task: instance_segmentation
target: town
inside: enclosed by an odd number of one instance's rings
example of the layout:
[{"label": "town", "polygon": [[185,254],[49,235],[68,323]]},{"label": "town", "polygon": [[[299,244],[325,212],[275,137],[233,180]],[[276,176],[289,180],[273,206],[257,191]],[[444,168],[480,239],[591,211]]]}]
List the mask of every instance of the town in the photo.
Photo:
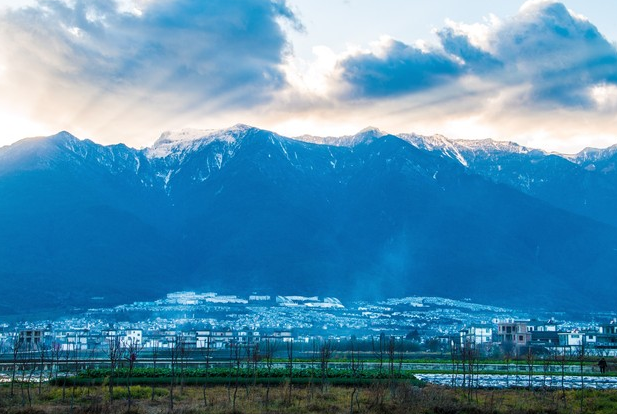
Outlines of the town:
[{"label": "town", "polygon": [[267,340],[294,343],[298,346],[319,342],[344,343],[353,339],[359,343],[372,343],[376,338],[396,340],[405,352],[448,353],[454,348],[472,348],[481,356],[521,355],[531,352],[537,355],[573,355],[583,349],[587,355],[617,356],[617,320],[608,315],[590,315],[591,321],[568,321],[565,314],[535,314],[493,306],[436,297],[411,297],[387,300],[375,303],[361,302],[345,304],[335,297],[250,295],[245,298],[234,295],[220,295],[214,292],[200,293],[187,291],[170,293],[164,298],[150,302],[140,302],[108,308],[94,308],[74,317],[40,321],[9,323],[0,323],[0,357],[9,358],[10,353],[46,350],[104,352],[114,340],[122,344],[134,344],[145,350],[174,348],[180,343],[187,349],[225,350],[236,344],[251,346]]}]

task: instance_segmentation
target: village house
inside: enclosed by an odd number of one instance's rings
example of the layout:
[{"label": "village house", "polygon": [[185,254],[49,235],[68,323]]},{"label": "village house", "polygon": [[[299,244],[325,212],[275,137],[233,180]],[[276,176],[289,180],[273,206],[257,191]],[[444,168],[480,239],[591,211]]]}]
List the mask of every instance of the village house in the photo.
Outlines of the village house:
[{"label": "village house", "polygon": [[513,345],[518,348],[527,346],[531,339],[531,334],[527,328],[528,321],[508,319],[497,322],[497,337],[502,346]]},{"label": "village house", "polygon": [[487,325],[479,325],[477,326],[472,326],[463,329],[459,332],[460,340],[460,346],[464,348],[474,348],[472,349],[488,348],[493,342],[493,328]]}]

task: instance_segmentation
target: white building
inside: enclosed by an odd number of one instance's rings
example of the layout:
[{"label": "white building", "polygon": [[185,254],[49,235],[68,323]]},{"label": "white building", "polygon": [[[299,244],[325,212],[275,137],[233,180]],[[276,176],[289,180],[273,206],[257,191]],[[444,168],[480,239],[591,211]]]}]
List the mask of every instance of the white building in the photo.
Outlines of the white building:
[{"label": "white building", "polygon": [[542,321],[532,320],[527,323],[527,332],[557,332],[557,324],[551,321]]},{"label": "white building", "polygon": [[127,329],[123,337],[123,342],[125,346],[132,345],[143,345],[143,331],[140,329]]},{"label": "white building", "polygon": [[576,329],[570,332],[559,332],[559,345],[563,347],[580,347],[583,345],[588,345],[593,348],[598,340],[598,336],[597,332],[583,332]]},{"label": "white building", "polygon": [[473,326],[464,329],[460,331],[460,342],[461,346],[466,347],[470,346],[476,348],[490,344],[493,342],[493,331],[492,327],[486,326]]},{"label": "white building", "polygon": [[79,351],[88,349],[88,343],[89,333],[84,330],[73,330],[60,333],[56,338],[59,340],[60,348],[63,351]]}]

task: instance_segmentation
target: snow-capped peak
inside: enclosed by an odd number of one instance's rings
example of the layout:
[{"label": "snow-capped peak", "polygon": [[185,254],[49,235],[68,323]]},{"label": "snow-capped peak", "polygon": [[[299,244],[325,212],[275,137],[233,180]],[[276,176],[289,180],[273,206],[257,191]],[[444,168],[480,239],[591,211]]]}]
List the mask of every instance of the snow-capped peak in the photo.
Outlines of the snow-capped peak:
[{"label": "snow-capped peak", "polygon": [[490,138],[475,140],[454,140],[453,142],[459,146],[466,149],[476,151],[481,151],[488,153],[497,151],[504,152],[522,154],[526,154],[533,151],[541,151],[539,150],[531,149],[510,141],[502,141],[494,140]]},{"label": "snow-capped peak", "polygon": [[376,127],[370,126],[368,126],[357,133],[356,136],[361,135],[365,135],[369,134],[375,137],[381,137],[387,135],[387,133],[383,131]]},{"label": "snow-capped peak", "polygon": [[580,164],[588,162],[595,162],[603,160],[611,157],[617,153],[617,145],[613,145],[604,149],[597,148],[587,147],[582,150],[576,154],[565,155],[566,158],[572,161]]},{"label": "snow-capped peak", "polygon": [[60,131],[60,132],[56,134],[49,137],[48,136],[49,139],[68,140],[78,140],[75,136],[70,133],[66,131]]},{"label": "snow-capped peak", "polygon": [[456,141],[452,141],[445,137],[437,134],[432,136],[423,136],[411,133],[413,134],[399,134],[398,137],[410,143],[421,150],[436,151],[440,151],[448,157],[458,160],[463,166],[469,166],[467,161],[461,152],[461,148]]},{"label": "snow-capped peak", "polygon": [[458,160],[463,166],[468,166],[470,161],[470,157],[475,157],[479,154],[490,155],[497,153],[522,154],[528,154],[534,152],[541,154],[546,154],[544,151],[528,148],[509,141],[497,141],[490,138],[475,140],[458,139],[456,140],[449,139],[441,135],[424,136],[415,134],[399,134],[398,136],[420,149],[431,151],[439,151],[450,158]]},{"label": "snow-capped peak", "polygon": [[207,145],[215,141],[219,141],[233,144],[248,131],[254,127],[242,124],[238,124],[228,128],[220,130],[208,129],[204,130],[200,129],[184,129],[177,131],[167,131],[162,134],[152,147],[146,149],[146,153],[149,158],[164,158],[173,153],[184,152],[188,150],[196,150],[202,146]]},{"label": "snow-capped peak", "polygon": [[154,143],[153,148],[163,144],[180,141],[193,141],[198,139],[212,134],[215,130],[207,129],[209,130],[195,129],[191,129],[187,128],[176,131],[167,131],[162,133],[158,140]]},{"label": "snow-capped peak", "polygon": [[373,139],[380,138],[389,134],[377,128],[369,126],[363,129],[354,135],[334,136],[328,136],[324,137],[322,136],[304,135],[296,137],[293,139],[300,141],[318,144],[345,147],[352,147],[359,144],[369,142]]}]

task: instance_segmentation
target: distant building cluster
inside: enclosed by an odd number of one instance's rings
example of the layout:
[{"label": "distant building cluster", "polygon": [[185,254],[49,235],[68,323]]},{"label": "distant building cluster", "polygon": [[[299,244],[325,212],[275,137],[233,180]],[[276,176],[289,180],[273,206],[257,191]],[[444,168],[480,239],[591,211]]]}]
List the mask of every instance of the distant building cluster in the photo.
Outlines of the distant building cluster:
[{"label": "distant building cluster", "polygon": [[28,329],[15,332],[8,332],[0,333],[0,351],[8,352],[16,348],[21,352],[46,350],[66,352],[75,351],[106,351],[112,346],[119,346],[123,347],[134,346],[140,349],[155,350],[172,349],[180,344],[186,349],[223,349],[233,345],[249,346],[269,339],[287,342],[298,338],[290,331],[278,331],[262,332],[249,330],[235,331],[223,331],[199,329],[187,331],[183,331],[171,329],[150,331],[139,329],[112,329],[100,330],[78,329],[59,331],[40,329]]},{"label": "distant building cluster", "polygon": [[314,296],[313,297],[295,296],[276,296],[276,303],[281,306],[294,307],[303,307],[322,308],[343,309],[344,307],[339,299],[328,297],[324,298],[321,302],[318,297]]},{"label": "distant building cluster", "polygon": [[497,347],[502,351],[516,356],[529,350],[554,352],[562,354],[567,353],[573,354],[582,352],[604,356],[617,356],[617,319],[613,319],[605,323],[585,329],[560,329],[559,325],[551,320],[547,321],[504,319],[491,324],[472,326],[460,330],[459,335],[443,338],[463,348],[474,348],[489,352],[492,348]]},{"label": "distant building cluster", "polygon": [[[215,293],[210,292],[197,294],[197,293],[190,291],[184,292],[176,292],[167,294],[166,299],[160,302],[168,304],[191,305],[197,305],[203,303],[233,304],[248,304],[247,300],[239,298],[234,295],[226,295],[220,296]],[[269,300],[269,296],[266,296],[267,300]]]},{"label": "distant building cluster", "polygon": [[[190,305],[211,304],[269,304],[273,302],[272,297],[268,295],[251,295],[246,299],[240,298],[235,295],[219,295],[213,292],[203,293],[197,293],[191,291],[177,292],[167,294],[166,299],[157,302],[164,304],[174,304],[192,306]],[[328,297],[321,300],[316,296],[307,297],[303,296],[276,296],[274,303],[280,306],[293,307],[333,308],[340,309],[345,308],[338,298]]]},{"label": "distant building cluster", "polygon": [[[178,310],[183,311],[190,309],[208,309],[213,312],[223,309],[238,311],[248,306],[267,307],[281,307],[287,309],[335,309],[340,310],[345,308],[338,298],[328,297],[321,300],[316,296],[275,296],[252,294],[246,299],[233,295],[220,295],[214,292],[198,293],[190,291],[168,293],[165,298],[150,302],[136,302],[131,305],[121,305],[113,309],[89,310],[100,312],[99,319],[87,318],[82,322],[83,327],[75,327],[67,326],[63,323],[49,323],[44,328],[35,323],[31,326],[11,329],[8,324],[0,325],[0,353],[17,348],[21,351],[38,351],[44,349],[66,352],[71,351],[106,350],[115,343],[123,346],[136,345],[143,349],[171,349],[181,344],[185,349],[224,349],[233,344],[249,345],[268,340],[287,342],[293,340],[308,341],[308,336],[293,332],[291,327],[284,329],[275,329],[268,327],[261,329],[255,326],[239,328],[220,326],[214,318],[205,322],[186,317],[171,322],[158,318],[133,324],[127,323],[108,323],[102,319],[120,313],[142,310],[154,310],[171,313]],[[197,326],[183,326],[192,322]]]},{"label": "distant building cluster", "polygon": [[371,342],[376,337],[386,337],[415,344],[426,349],[472,349],[480,352],[519,356],[527,352],[570,354],[580,352],[605,356],[617,356],[617,320],[602,316],[606,323],[574,322],[562,315],[559,321],[553,318],[533,319],[510,309],[436,297],[414,297],[391,299],[376,303],[360,302],[344,305],[335,297],[267,295],[254,293],[246,297],[184,291],[169,293],[164,298],[149,302],[141,302],[109,308],[91,309],[81,316],[52,321],[0,324],[0,353],[6,353],[17,347],[22,350],[87,351],[103,351],[114,344],[138,346],[142,349],[172,349],[180,344],[185,348],[222,350],[234,345],[252,345],[269,340],[308,343],[315,339],[325,339],[341,342],[354,338]]}]

